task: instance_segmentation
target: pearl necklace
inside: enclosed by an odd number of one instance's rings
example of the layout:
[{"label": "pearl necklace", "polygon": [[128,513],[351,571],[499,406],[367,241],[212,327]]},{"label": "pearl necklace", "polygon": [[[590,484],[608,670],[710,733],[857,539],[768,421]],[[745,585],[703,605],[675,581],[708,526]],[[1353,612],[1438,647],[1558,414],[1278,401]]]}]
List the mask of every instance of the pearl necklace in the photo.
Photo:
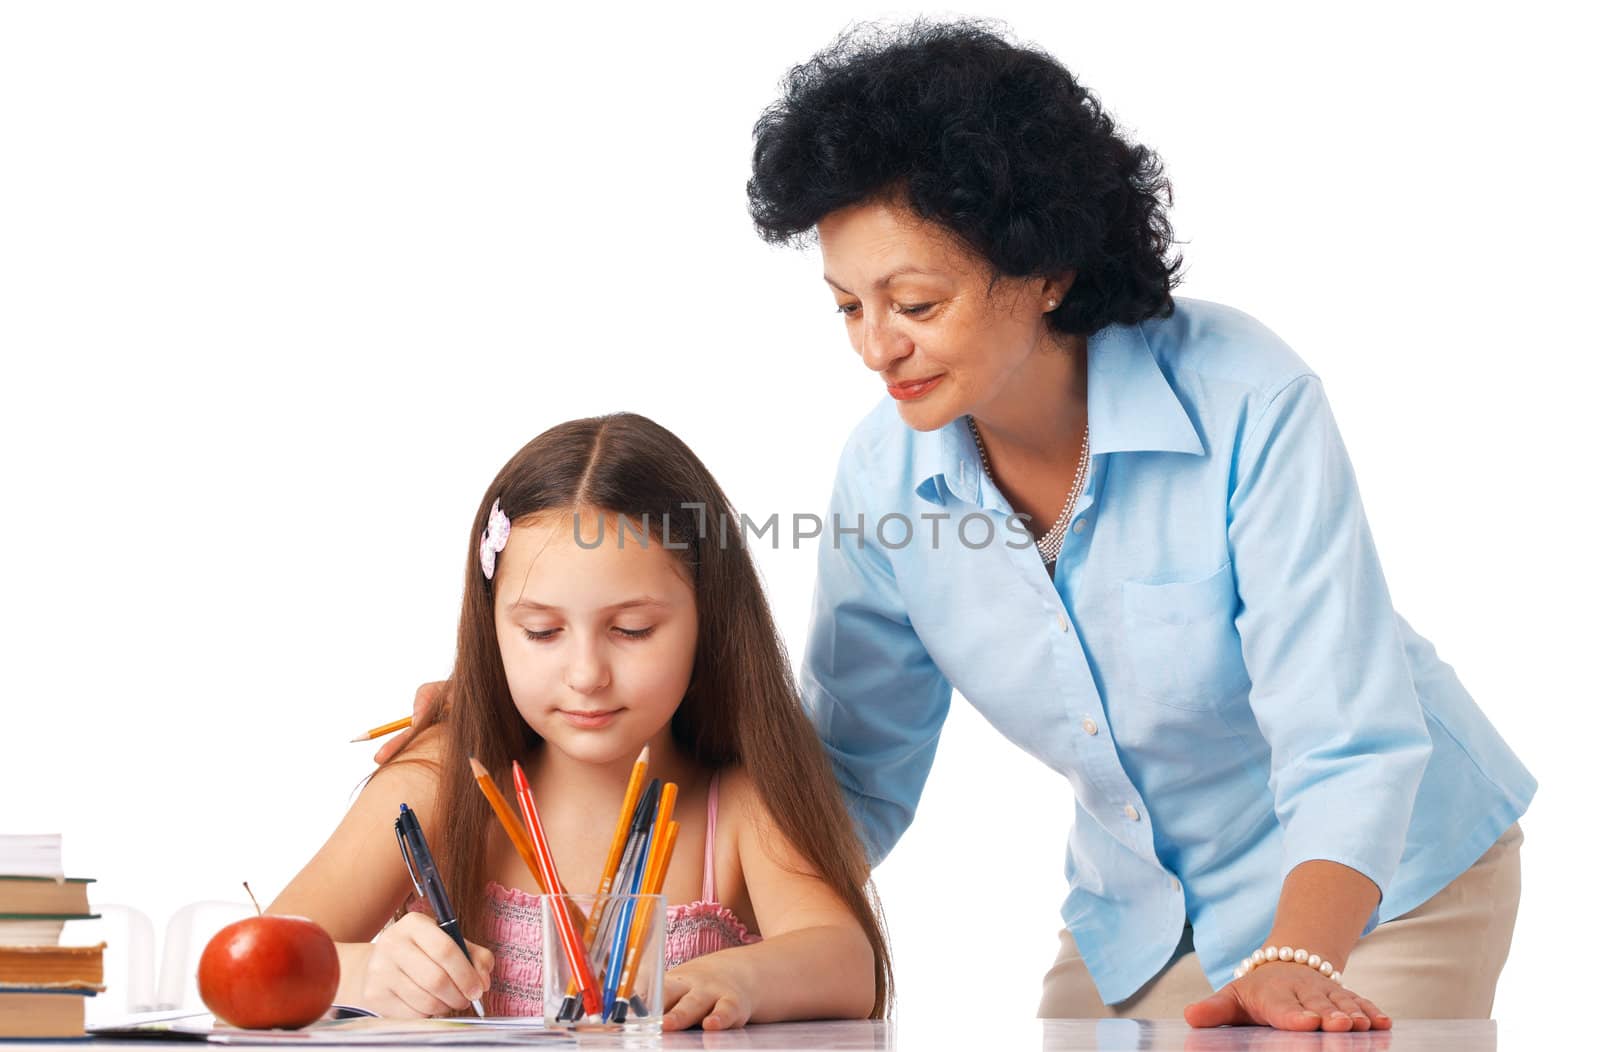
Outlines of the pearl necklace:
[{"label": "pearl necklace", "polygon": [[[1036,545],[1047,566],[1054,566],[1068,530],[1072,515],[1085,483],[1089,458],[1089,429],[1086,419],[1078,464],[1070,492],[1058,518],[1047,533],[1036,540]],[[994,483],[994,478],[986,450],[973,418],[968,414],[967,422],[978,449],[985,474]]]}]

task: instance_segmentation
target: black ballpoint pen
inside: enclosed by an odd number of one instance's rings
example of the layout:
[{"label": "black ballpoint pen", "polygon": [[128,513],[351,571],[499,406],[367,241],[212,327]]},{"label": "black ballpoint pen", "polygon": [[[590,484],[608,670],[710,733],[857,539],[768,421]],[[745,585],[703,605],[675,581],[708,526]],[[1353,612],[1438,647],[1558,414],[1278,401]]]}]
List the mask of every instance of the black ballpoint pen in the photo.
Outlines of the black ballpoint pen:
[{"label": "black ballpoint pen", "polygon": [[[437,924],[456,943],[471,965],[472,958],[455,913],[448,899],[441,879],[415,812],[402,803],[395,825],[396,836],[409,873],[419,896],[426,898],[434,913]],[[480,999],[473,999],[470,1003],[480,1018],[485,1015]]]}]

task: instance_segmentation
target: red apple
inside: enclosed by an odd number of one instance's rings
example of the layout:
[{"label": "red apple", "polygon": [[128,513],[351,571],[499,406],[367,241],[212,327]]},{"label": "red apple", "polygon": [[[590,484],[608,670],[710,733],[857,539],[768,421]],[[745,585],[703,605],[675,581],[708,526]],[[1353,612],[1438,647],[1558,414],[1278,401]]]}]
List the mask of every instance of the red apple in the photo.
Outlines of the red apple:
[{"label": "red apple", "polygon": [[224,927],[210,940],[199,959],[198,990],[207,1008],[221,1021],[239,1028],[300,1028],[321,1017],[333,1003],[341,975],[335,944],[323,928],[307,918],[281,915],[257,915]]}]

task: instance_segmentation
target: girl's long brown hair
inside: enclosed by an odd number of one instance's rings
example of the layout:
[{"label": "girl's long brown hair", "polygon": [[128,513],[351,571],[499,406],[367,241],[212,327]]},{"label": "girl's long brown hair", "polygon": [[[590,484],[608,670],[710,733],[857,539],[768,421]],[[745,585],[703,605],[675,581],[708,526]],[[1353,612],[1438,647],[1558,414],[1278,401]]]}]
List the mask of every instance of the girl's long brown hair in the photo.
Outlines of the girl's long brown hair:
[{"label": "girl's long brown hair", "polygon": [[[513,705],[497,644],[492,587],[479,566],[479,543],[495,500],[513,523],[543,512],[596,508],[647,527],[652,543],[667,542],[694,584],[699,630],[691,683],[670,725],[675,742],[706,771],[742,764],[777,828],[858,919],[876,958],[874,1018],[883,1018],[893,995],[887,940],[867,864],[822,746],[806,715],[733,507],[703,463],[671,432],[641,415],[623,413],[569,421],[538,435],[501,469],[483,496],[470,532],[455,664],[449,680],[447,716],[436,712],[416,727],[419,732],[439,723],[444,742],[436,811],[436,857],[467,938],[484,943],[486,846],[494,819],[471,774],[467,758],[476,757],[509,789],[510,764],[540,741]],[[404,750],[389,763],[407,760]]]}]

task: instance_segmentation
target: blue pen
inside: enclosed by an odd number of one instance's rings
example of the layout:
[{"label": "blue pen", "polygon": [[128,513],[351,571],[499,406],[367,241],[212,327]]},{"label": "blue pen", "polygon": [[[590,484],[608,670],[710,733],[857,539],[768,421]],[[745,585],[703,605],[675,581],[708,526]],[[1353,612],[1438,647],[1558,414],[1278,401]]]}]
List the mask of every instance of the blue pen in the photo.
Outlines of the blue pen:
[{"label": "blue pen", "polygon": [[[402,802],[399,816],[394,825],[403,859],[419,896],[426,898],[433,911],[438,925],[458,946],[472,965],[472,959],[466,941],[460,931],[459,921],[446,895],[443,883],[415,812]],[[471,1003],[478,1016],[483,1018],[485,1013],[480,1000],[474,998]]]},{"label": "blue pen", "polygon": [[622,1008],[625,1019],[626,1006],[620,1003],[614,1004],[626,953],[627,942],[644,873],[656,830],[653,822],[638,857],[638,863],[629,882],[629,896],[623,904],[613,937],[609,961],[605,976],[604,995],[602,1001],[604,1018],[620,1022],[616,1017],[617,1009]]}]

